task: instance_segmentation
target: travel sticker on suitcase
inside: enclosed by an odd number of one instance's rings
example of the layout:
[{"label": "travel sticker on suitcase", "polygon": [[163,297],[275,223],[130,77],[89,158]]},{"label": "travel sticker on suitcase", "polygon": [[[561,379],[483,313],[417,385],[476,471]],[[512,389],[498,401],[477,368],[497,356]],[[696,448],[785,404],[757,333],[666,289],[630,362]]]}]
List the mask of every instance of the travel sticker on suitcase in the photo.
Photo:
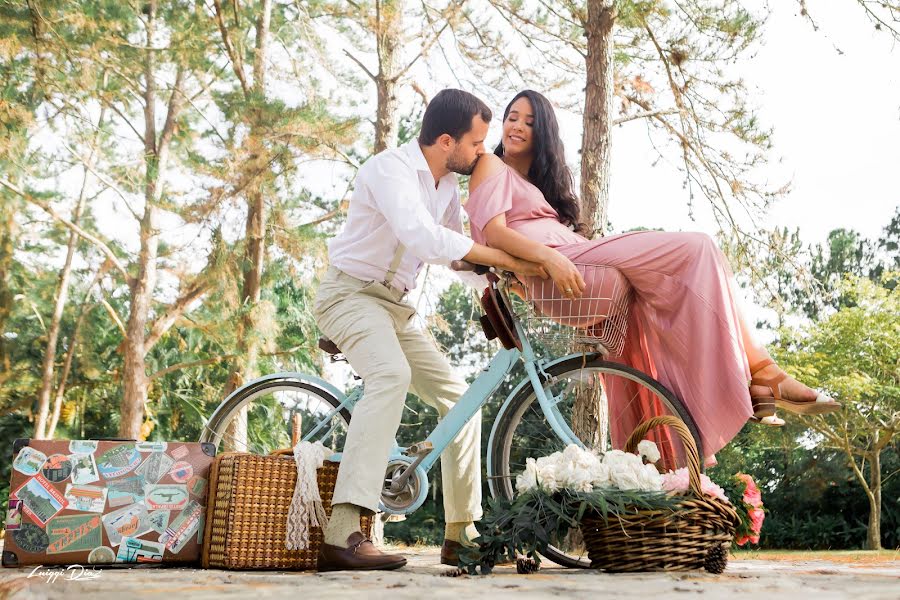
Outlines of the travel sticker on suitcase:
[{"label": "travel sticker on suitcase", "polygon": [[20,488],[14,490],[12,494],[22,502],[24,513],[43,526],[55,515],[68,505],[64,496],[54,488],[53,484],[41,475],[39,474],[27,480]]},{"label": "travel sticker on suitcase", "polygon": [[213,445],[190,443],[77,440],[17,440],[14,447],[10,486],[11,491],[5,522],[7,534],[3,555],[4,566],[45,564],[186,563],[198,561],[206,506],[207,480],[215,452]]}]

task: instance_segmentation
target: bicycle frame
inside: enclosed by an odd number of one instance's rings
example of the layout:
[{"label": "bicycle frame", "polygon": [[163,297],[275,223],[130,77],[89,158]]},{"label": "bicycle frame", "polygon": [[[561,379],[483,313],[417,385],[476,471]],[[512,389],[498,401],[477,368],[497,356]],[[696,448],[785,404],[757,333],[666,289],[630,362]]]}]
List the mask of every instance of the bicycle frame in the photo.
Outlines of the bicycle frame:
[{"label": "bicycle frame", "polygon": [[[547,395],[543,383],[550,378],[544,370],[551,365],[581,354],[572,354],[550,360],[541,359],[537,357],[520,323],[515,321],[516,330],[522,343],[522,351],[514,349],[502,349],[496,354],[425,440],[434,446],[416,466],[416,474],[423,483],[419,490],[418,498],[403,514],[409,514],[421,506],[427,496],[428,486],[428,473],[444,451],[466,424],[488,401],[513,368],[519,359],[523,360],[526,376],[505,400],[498,414],[502,415],[511,401],[524,386],[530,385],[533,389],[543,412],[553,432],[567,445],[573,443],[583,447],[582,443],[568,426],[556,407],[558,399]],[[304,440],[312,440],[341,409],[351,411],[364,392],[362,386],[357,386],[344,395],[339,393],[340,405],[323,418],[316,427],[304,436]],[[402,461],[412,464],[414,458],[403,453],[407,448],[400,447],[395,441],[388,461]],[[337,462],[341,460],[341,453],[336,453],[328,459]],[[488,445],[493,441],[495,431],[492,429]],[[384,512],[393,513],[382,505]],[[491,461],[489,452],[487,461]]]}]

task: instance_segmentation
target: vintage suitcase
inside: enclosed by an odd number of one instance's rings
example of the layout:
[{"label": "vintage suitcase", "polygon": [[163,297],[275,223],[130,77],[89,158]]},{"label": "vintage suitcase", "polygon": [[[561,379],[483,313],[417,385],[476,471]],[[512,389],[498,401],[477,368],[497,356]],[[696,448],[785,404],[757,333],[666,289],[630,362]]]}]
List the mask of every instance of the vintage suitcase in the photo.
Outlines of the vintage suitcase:
[{"label": "vintage suitcase", "polygon": [[18,439],[14,444],[5,542],[2,557],[3,566],[68,564],[193,563],[199,562],[209,473],[216,447],[207,443],[163,442],[137,442],[132,440],[40,440]]},{"label": "vintage suitcase", "polygon": [[[287,520],[297,478],[297,467],[290,449],[274,451],[271,455],[259,455],[237,452],[227,452],[216,457],[210,475],[206,528],[204,536],[201,565],[205,568],[315,570],[319,546],[324,539],[320,528],[311,529],[308,549],[289,551],[286,547]],[[326,461],[317,472],[317,481],[322,502],[327,514],[331,515],[331,501],[336,481],[339,463]],[[363,533],[371,535],[373,517],[362,517],[361,522]],[[293,436],[295,447],[299,432],[299,415],[295,415]]]}]

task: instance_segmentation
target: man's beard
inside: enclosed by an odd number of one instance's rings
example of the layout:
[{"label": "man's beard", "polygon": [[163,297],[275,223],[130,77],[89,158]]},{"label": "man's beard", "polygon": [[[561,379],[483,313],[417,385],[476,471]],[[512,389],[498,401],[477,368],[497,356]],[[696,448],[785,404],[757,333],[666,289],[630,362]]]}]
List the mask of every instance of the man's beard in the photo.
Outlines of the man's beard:
[{"label": "man's beard", "polygon": [[469,164],[465,164],[453,153],[447,160],[446,168],[450,171],[462,175],[471,175],[479,159],[477,158]]}]

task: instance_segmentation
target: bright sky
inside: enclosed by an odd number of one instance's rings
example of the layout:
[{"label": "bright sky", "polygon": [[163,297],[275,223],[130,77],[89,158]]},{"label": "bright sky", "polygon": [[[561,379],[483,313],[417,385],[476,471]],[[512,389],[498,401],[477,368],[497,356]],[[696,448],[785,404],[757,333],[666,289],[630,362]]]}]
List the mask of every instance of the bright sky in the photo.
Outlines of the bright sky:
[{"label": "bright sky", "polygon": [[[809,243],[823,241],[830,230],[840,227],[852,228],[871,238],[879,235],[900,203],[900,52],[887,33],[875,31],[854,0],[808,2],[820,31],[799,15],[798,2],[780,0],[771,4],[772,14],[763,31],[763,47],[742,69],[763,122],[774,127],[774,155],[781,158],[781,165],[774,161],[771,173],[774,182],[792,181],[791,191],[771,210],[766,223],[800,228],[802,238]],[[699,213],[697,224],[687,218],[687,197],[680,174],[671,165],[650,166],[657,155],[647,141],[645,126],[632,122],[614,130],[610,217],[617,231],[639,226],[716,231],[710,220]],[[569,156],[575,156],[579,141],[567,142]]]}]

